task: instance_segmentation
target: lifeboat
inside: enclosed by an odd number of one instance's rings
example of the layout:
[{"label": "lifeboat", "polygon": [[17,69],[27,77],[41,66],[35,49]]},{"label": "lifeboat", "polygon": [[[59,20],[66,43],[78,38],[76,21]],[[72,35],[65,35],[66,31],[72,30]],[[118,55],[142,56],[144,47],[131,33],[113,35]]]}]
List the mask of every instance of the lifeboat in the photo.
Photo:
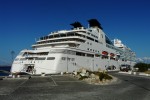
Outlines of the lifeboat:
[{"label": "lifeboat", "polygon": [[110,53],[110,57],[114,57],[116,55],[114,53]]},{"label": "lifeboat", "polygon": [[103,55],[108,56],[108,52],[107,51],[103,51],[102,54]]}]

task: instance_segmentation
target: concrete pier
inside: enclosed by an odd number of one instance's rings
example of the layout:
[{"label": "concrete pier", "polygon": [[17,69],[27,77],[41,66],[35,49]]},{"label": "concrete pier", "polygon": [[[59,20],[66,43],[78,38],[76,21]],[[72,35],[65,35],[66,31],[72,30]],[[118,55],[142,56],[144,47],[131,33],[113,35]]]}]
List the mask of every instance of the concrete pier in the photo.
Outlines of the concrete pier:
[{"label": "concrete pier", "polygon": [[29,79],[30,78],[16,78],[12,79],[6,78],[2,80],[0,80],[0,100],[149,100],[150,96],[150,87],[149,82],[150,84],[150,80],[149,78],[137,77],[133,75],[134,76],[129,76],[118,74],[113,74],[121,80],[121,82],[115,84],[103,86],[99,85],[91,85],[86,83],[82,81],[80,81],[70,76],[61,75],[47,76],[33,76]]}]

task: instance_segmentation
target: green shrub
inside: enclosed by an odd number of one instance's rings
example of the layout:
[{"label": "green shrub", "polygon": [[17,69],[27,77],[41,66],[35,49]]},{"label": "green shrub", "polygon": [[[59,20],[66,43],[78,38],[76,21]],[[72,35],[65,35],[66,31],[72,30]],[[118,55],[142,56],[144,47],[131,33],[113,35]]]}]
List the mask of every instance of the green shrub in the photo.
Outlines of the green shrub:
[{"label": "green shrub", "polygon": [[92,71],[86,70],[86,72],[88,72],[90,74],[94,73]]},{"label": "green shrub", "polygon": [[150,64],[141,63],[137,63],[134,67],[134,68],[138,68],[138,72],[144,72],[148,70],[149,67],[150,69]]},{"label": "green shrub", "polygon": [[103,81],[101,80],[106,79],[111,80],[113,78],[106,73],[100,72],[99,77],[100,81]]},{"label": "green shrub", "polygon": [[144,73],[149,74],[150,74],[150,70],[149,70]]},{"label": "green shrub", "polygon": [[104,72],[93,72],[93,74],[98,75],[101,82],[104,78],[105,79],[111,80],[113,78],[106,73]]},{"label": "green shrub", "polygon": [[100,81],[102,81],[104,79],[105,75],[104,73],[100,72],[99,77]]}]

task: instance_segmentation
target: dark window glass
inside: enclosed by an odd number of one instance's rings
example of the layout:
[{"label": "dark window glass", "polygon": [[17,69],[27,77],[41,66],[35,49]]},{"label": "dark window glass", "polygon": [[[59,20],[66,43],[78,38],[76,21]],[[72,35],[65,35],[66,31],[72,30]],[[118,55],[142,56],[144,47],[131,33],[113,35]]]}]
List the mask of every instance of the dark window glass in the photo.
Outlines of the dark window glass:
[{"label": "dark window glass", "polygon": [[56,58],[54,57],[48,57],[47,60],[54,60]]}]

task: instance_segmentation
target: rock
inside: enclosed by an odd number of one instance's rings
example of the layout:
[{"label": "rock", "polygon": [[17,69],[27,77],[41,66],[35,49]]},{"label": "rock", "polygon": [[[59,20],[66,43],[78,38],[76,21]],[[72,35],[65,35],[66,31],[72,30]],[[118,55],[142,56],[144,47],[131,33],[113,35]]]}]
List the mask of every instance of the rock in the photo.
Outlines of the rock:
[{"label": "rock", "polygon": [[95,78],[95,74],[92,73],[90,76],[90,78]]},{"label": "rock", "polygon": [[78,79],[82,77],[78,74],[79,75],[76,75],[77,80]]},{"label": "rock", "polygon": [[59,73],[62,75],[65,73],[63,72]]},{"label": "rock", "polygon": [[73,71],[73,75],[77,75],[77,72],[75,71]]},{"label": "rock", "polygon": [[102,68],[98,68],[98,72],[102,72],[104,71],[100,69]]},{"label": "rock", "polygon": [[102,81],[100,81],[100,75],[103,74],[101,75],[106,74],[108,74],[103,71],[101,72],[92,72],[87,70],[83,68],[79,70],[81,71],[79,72],[75,72],[74,70],[73,74],[75,77],[81,80],[83,80],[89,84],[100,85],[108,85],[113,83],[117,81],[117,78],[114,78],[114,77],[110,75],[113,79],[108,80],[110,79],[109,78],[107,79],[104,78],[106,77],[102,78]]},{"label": "rock", "polygon": [[95,83],[98,84],[100,82],[99,78],[97,79],[95,79]]},{"label": "rock", "polygon": [[94,84],[95,83],[95,79],[93,79],[95,78],[91,79],[91,84]]},{"label": "rock", "polygon": [[81,71],[81,73],[86,74],[86,69],[83,68]]},{"label": "rock", "polygon": [[80,73],[81,76],[85,76],[85,73]]},{"label": "rock", "polygon": [[91,78],[88,78],[84,79],[84,81],[90,84],[91,84]]},{"label": "rock", "polygon": [[95,75],[95,79],[98,80],[99,80],[99,76],[97,75]]},{"label": "rock", "polygon": [[85,76],[89,77],[89,72],[86,72]]}]

